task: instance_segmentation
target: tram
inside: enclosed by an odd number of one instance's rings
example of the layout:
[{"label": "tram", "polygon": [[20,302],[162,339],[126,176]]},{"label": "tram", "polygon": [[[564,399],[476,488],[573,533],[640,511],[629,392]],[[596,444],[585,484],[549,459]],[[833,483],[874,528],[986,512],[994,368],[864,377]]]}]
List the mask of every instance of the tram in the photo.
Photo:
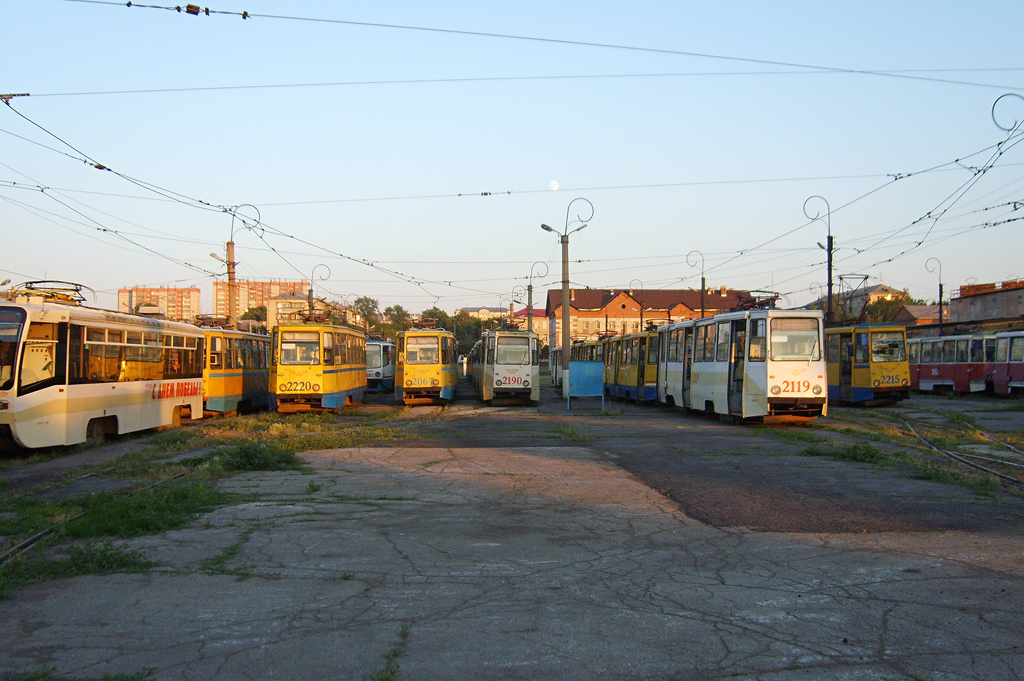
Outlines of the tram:
[{"label": "tram", "polygon": [[659,357],[659,333],[652,331],[634,333],[607,338],[602,343],[604,347],[604,390],[606,395],[614,398],[642,402],[656,402],[658,398],[657,385]]},{"label": "tram", "polygon": [[914,338],[908,341],[908,359],[910,367],[910,389],[924,392],[966,394],[994,390],[998,338],[999,334],[984,335],[962,335]]},{"label": "tram", "polygon": [[7,300],[0,300],[0,444],[32,448],[103,442],[106,436],[180,424],[182,419],[201,418],[203,405],[204,332],[198,327],[145,316],[84,307],[83,286],[66,282],[32,281],[11,289]]},{"label": "tram", "polygon": [[390,392],[394,391],[396,353],[394,344],[379,337],[371,337],[366,340],[366,366],[367,388],[368,392]]},{"label": "tram", "polygon": [[205,328],[206,358],[203,374],[203,390],[204,410],[216,413],[233,413],[269,409],[271,399],[269,388],[270,364],[270,336],[220,328]]},{"label": "tram", "polygon": [[1001,332],[995,335],[995,360],[992,373],[992,386],[995,393],[1001,395],[1018,395],[1024,392],[1024,331]]},{"label": "tram", "polygon": [[907,357],[906,330],[904,326],[883,324],[862,324],[825,329],[825,335],[829,401],[860,405],[872,405],[896,402],[910,396],[910,370]]},{"label": "tram", "polygon": [[458,380],[456,344],[454,334],[443,329],[429,329],[415,328],[400,332],[397,341],[397,353],[394,394],[397,402],[409,403],[418,399],[427,399],[446,402],[454,398]]},{"label": "tram", "polygon": [[281,413],[335,410],[361,402],[366,392],[366,344],[364,332],[350,328],[315,322],[274,326],[272,337],[272,356],[270,379],[272,394],[272,408]]},{"label": "tram", "polygon": [[662,403],[720,415],[724,418],[768,422],[784,420],[806,420],[827,414],[826,364],[822,348],[822,311],[795,311],[759,309],[725,313],[708,318],[685,320],[658,328],[660,342],[658,384],[658,399]]},{"label": "tram", "polygon": [[507,330],[492,330],[483,332],[480,342],[474,345],[473,370],[473,381],[479,398],[485,402],[498,401],[510,401],[535,402],[540,400],[539,357],[538,336],[535,332]]}]

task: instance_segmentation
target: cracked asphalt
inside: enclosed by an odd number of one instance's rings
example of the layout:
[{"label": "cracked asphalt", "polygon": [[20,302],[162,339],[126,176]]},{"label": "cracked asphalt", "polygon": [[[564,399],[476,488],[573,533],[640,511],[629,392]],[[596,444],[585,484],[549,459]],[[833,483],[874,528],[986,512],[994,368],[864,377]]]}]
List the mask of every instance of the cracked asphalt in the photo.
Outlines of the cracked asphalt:
[{"label": "cracked asphalt", "polygon": [[[146,574],[81,577],[28,586],[0,602],[0,669],[8,678],[52,666],[55,678],[83,680],[148,672],[153,679],[769,679],[1016,679],[1024,676],[1022,506],[1018,496],[981,500],[955,487],[902,479],[897,472],[790,455],[799,445],[709,419],[631,407],[617,415],[551,403],[532,410],[456,408],[437,418],[429,408],[414,409],[409,419],[422,418],[421,437],[389,446],[304,453],[309,471],[243,474],[221,483],[224,490],[251,494],[259,501],[217,509],[177,531],[117,543],[143,552],[162,567]],[[961,508],[963,523],[937,512],[937,508]],[[831,512],[838,525],[813,521]],[[781,498],[777,513],[765,500]]]}]

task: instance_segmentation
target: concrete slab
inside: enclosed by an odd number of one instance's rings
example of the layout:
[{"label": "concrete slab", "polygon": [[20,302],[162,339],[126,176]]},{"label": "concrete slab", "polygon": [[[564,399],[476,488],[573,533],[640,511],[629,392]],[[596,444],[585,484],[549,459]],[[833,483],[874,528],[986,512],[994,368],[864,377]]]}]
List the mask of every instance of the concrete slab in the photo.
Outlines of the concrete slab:
[{"label": "concrete slab", "polygon": [[1024,598],[1021,576],[892,548],[868,550],[819,537],[766,534],[710,528],[686,517],[669,501],[588,446],[495,448],[371,448],[307,453],[313,472],[253,473],[227,480],[223,488],[257,495],[260,501],[216,510],[184,530],[123,542],[165,566],[150,574],[75,578],[28,587],[0,603],[0,670],[7,676],[54,665],[61,679],[93,679],[151,669],[155,679],[367,679],[386,668],[385,653],[397,656],[397,679],[800,679],[1009,679],[1024,676],[1019,617]]}]

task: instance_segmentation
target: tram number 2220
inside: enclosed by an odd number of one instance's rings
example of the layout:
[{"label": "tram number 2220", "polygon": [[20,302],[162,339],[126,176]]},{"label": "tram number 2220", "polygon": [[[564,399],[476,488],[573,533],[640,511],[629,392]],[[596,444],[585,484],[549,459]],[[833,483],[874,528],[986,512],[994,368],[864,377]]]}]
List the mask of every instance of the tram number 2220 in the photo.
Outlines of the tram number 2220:
[{"label": "tram number 2220", "polygon": [[281,382],[279,388],[280,392],[317,392],[319,389],[319,384],[308,381],[289,381],[285,382]]}]

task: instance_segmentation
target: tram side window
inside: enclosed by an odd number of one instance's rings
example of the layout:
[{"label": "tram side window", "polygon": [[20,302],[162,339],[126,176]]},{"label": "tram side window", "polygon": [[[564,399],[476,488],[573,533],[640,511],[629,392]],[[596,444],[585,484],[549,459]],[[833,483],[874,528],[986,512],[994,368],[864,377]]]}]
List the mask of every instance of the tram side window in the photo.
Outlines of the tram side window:
[{"label": "tram side window", "polygon": [[933,342],[923,342],[919,345],[921,346],[920,356],[921,354],[921,363],[931,363],[933,355]]},{"label": "tram side window", "polygon": [[[331,332],[324,332],[323,337],[323,364],[328,366],[335,365],[335,335]],[[339,364],[344,364],[344,350],[341,350],[339,360]]]},{"label": "tram side window", "polygon": [[908,344],[908,359],[909,363],[914,364],[918,364],[919,360],[919,356],[920,344],[918,343]]},{"label": "tram side window", "polygon": [[223,359],[222,355],[223,349],[223,338],[218,336],[210,338],[210,369],[218,369],[222,367],[223,363]]},{"label": "tram side window", "polygon": [[857,363],[867,363],[869,358],[868,337],[868,333],[855,333],[855,356],[854,361]]},{"label": "tram side window", "polygon": [[442,349],[441,364],[454,364],[456,361],[454,339],[446,336],[442,338]]},{"label": "tram side window", "polygon": [[721,362],[725,362],[729,360],[730,344],[730,326],[729,322],[722,322],[718,324],[716,353],[715,360]]},{"label": "tram side window", "polygon": [[984,349],[983,353],[984,357],[983,362],[995,362],[995,338],[987,338],[983,340]]},{"label": "tram side window", "polygon": [[942,342],[942,352],[941,359],[942,363],[954,363],[955,359],[956,341],[952,340],[947,340]]},{"label": "tram side window", "polygon": [[1020,362],[1024,361],[1024,337],[1020,336],[1010,338],[1010,361],[1015,362]]},{"label": "tram side window", "polygon": [[751,319],[749,325],[749,361],[763,362],[766,358],[767,334],[767,319]]},{"label": "tram side window", "polygon": [[968,360],[968,340],[965,339],[956,341],[956,350],[955,361],[959,363],[966,363]]},{"label": "tram side window", "polygon": [[646,363],[649,365],[653,365],[659,363],[659,356],[660,340],[658,336],[652,336],[649,341],[647,357]]},{"label": "tram side window", "polygon": [[969,352],[970,358],[970,362],[975,363],[984,361],[984,343],[983,339],[970,339],[970,348]]},{"label": "tram side window", "polygon": [[1000,338],[996,340],[995,351],[995,362],[1006,362],[1008,358],[1009,338]]},{"label": "tram side window", "polygon": [[839,358],[840,338],[839,334],[831,334],[828,336],[827,347],[827,362],[834,364],[839,362]]},{"label": "tram side window", "polygon": [[26,394],[53,385],[64,384],[66,380],[66,345],[58,342],[60,330],[58,324],[44,323],[31,323],[22,348],[19,385],[19,394]]}]

